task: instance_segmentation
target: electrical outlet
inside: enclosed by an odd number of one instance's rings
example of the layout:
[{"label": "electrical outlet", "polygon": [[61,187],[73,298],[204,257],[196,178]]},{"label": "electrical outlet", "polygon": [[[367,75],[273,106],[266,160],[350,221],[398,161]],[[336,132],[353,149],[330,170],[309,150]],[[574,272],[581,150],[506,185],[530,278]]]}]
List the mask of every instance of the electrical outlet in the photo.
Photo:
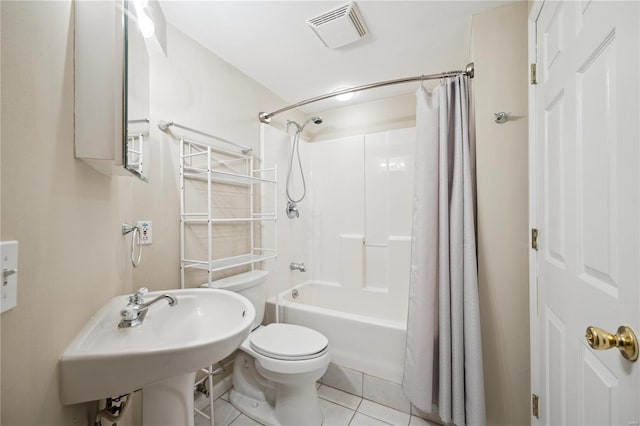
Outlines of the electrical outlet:
[{"label": "electrical outlet", "polygon": [[138,221],[137,224],[140,233],[139,242],[140,245],[152,244],[152,222],[146,220],[144,221]]}]

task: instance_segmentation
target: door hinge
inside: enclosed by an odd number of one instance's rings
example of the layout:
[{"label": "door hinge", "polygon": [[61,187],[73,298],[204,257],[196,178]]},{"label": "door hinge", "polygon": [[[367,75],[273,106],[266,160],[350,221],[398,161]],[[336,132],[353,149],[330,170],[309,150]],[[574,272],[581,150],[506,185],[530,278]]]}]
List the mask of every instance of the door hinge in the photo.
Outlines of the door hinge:
[{"label": "door hinge", "polygon": [[532,228],[531,231],[531,248],[535,250],[538,250],[538,229],[534,228]]},{"label": "door hinge", "polygon": [[530,64],[530,84],[534,85],[537,84],[537,66],[535,63],[531,63],[533,64]]},{"label": "door hinge", "polygon": [[534,394],[532,394],[532,414],[535,418],[539,418],[539,399],[538,395]]}]

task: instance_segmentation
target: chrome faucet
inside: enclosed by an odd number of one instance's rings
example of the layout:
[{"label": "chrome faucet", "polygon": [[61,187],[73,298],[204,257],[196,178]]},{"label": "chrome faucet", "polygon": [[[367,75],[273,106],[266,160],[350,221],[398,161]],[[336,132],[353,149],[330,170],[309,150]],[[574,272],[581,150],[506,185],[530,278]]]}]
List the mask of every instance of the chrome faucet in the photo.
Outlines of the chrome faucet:
[{"label": "chrome faucet", "polygon": [[128,328],[138,326],[142,324],[150,306],[163,299],[167,299],[169,306],[175,306],[178,302],[177,298],[167,293],[159,296],[148,302],[144,303],[144,296],[148,293],[148,289],[146,287],[142,287],[135,293],[129,297],[127,306],[121,310],[120,314],[122,319],[118,325],[119,328]]},{"label": "chrome faucet", "polygon": [[297,270],[301,272],[306,272],[306,268],[303,262],[300,263],[292,262],[290,264],[290,270]]}]

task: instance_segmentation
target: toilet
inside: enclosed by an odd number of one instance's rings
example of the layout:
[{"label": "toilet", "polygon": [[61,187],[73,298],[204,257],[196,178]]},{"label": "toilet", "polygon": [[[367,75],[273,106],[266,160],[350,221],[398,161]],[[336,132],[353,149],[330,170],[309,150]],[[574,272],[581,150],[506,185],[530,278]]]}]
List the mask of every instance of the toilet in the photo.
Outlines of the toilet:
[{"label": "toilet", "polygon": [[235,359],[233,373],[233,388],[230,395],[231,403],[243,413],[257,421],[266,425],[288,426],[321,425],[323,420],[318,398],[316,383],[325,372],[330,361],[327,338],[315,330],[297,325],[277,323],[261,326],[265,311],[267,271],[254,270],[212,282],[212,287],[236,292],[244,296],[252,302],[255,308],[256,314],[250,335],[240,346],[240,351]]}]

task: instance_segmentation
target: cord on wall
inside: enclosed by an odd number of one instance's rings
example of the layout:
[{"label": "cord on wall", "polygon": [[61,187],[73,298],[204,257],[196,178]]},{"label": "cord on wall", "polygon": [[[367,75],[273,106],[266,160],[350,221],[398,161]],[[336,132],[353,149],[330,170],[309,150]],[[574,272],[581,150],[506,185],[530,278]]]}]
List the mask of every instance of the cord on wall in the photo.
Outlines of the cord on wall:
[{"label": "cord on wall", "polygon": [[[142,256],[142,246],[141,235],[139,226],[133,226],[124,222],[121,229],[122,231],[122,235],[132,233],[131,246],[131,250],[130,259],[133,267],[135,268],[140,264]],[[137,259],[135,256],[135,243],[137,242],[139,249]]]}]

